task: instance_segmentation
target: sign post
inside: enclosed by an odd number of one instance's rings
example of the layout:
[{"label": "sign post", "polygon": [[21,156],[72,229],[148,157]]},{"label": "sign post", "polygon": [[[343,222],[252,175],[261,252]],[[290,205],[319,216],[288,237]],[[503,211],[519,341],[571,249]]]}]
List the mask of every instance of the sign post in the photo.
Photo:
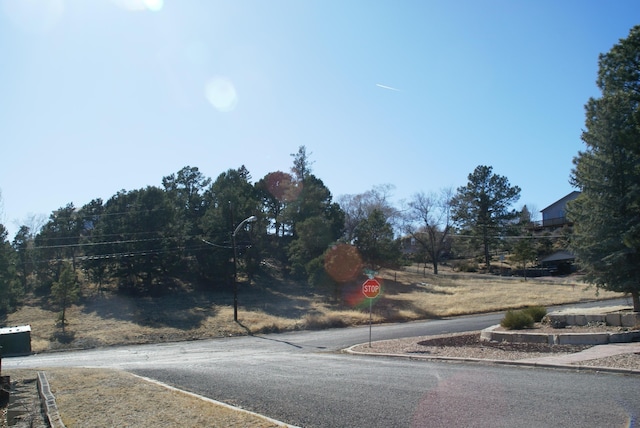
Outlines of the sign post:
[{"label": "sign post", "polygon": [[379,295],[381,288],[380,283],[374,278],[370,278],[365,281],[362,286],[362,291],[365,297],[369,299],[370,306],[369,331],[369,347],[371,347],[371,339],[372,317],[372,301]]}]

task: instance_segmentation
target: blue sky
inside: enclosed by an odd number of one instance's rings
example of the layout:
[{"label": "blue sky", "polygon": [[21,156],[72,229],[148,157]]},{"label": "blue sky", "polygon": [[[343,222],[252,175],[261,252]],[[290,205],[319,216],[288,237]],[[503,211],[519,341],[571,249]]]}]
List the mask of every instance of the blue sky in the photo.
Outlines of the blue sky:
[{"label": "blue sky", "polygon": [[573,157],[584,147],[579,138],[584,125],[584,103],[599,92],[595,84],[598,54],[606,52],[639,21],[640,3],[634,0],[439,1],[299,0],[0,0],[0,185],[3,207],[1,219],[12,235],[29,216],[44,215],[72,201],[78,208],[95,198],[107,199],[119,191],[161,184],[162,177],[188,166],[197,166],[204,175],[214,179],[228,169],[245,165],[256,182],[270,171],[289,171],[296,149],[303,144],[311,154],[313,173],[323,181],[335,196],[362,193],[380,184],[393,184],[396,204],[416,193],[463,186],[476,165],[488,165],[523,190],[516,209],[525,204],[539,210],[570,192],[569,179]]}]

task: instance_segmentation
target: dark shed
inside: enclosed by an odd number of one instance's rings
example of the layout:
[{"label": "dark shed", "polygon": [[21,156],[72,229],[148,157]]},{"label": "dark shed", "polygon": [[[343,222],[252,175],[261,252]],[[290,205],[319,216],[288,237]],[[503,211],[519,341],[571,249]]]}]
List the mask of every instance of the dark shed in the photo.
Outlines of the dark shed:
[{"label": "dark shed", "polygon": [[0,351],[3,356],[8,356],[27,355],[31,353],[31,328],[29,324],[24,326],[8,327],[0,328]]},{"label": "dark shed", "polygon": [[564,250],[558,251],[540,260],[540,263],[543,268],[547,268],[551,269],[554,273],[565,274],[571,273],[574,269],[573,264],[575,260],[575,256],[571,252]]}]

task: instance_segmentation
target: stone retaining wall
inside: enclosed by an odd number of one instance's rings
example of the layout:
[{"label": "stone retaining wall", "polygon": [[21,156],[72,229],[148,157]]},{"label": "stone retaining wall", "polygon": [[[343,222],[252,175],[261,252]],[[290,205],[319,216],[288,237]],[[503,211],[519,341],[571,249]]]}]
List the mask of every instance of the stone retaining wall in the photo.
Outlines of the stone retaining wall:
[{"label": "stone retaining wall", "polygon": [[591,324],[603,324],[611,326],[617,326],[630,328],[640,326],[640,312],[622,311],[624,312],[617,312],[598,314],[580,314],[562,313],[562,312],[546,314],[545,318],[553,325],[570,325],[583,326]]},{"label": "stone retaining wall", "polygon": [[483,330],[480,337],[481,341],[492,341],[512,343],[545,343],[551,345],[592,345],[612,343],[628,343],[636,340],[640,340],[640,330],[621,332],[578,333],[530,333],[518,331],[496,331],[500,326],[496,325]]}]

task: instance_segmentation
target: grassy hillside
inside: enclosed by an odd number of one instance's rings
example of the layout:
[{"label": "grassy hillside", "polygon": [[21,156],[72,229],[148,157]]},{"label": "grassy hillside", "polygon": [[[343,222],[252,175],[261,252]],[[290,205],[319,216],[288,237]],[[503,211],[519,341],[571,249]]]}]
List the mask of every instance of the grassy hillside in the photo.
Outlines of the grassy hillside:
[{"label": "grassy hillside", "polygon": [[[240,284],[238,324],[233,321],[233,297],[231,291],[207,292],[185,289],[178,293],[155,298],[138,298],[121,296],[111,292],[100,294],[90,287],[83,290],[84,299],[67,311],[68,324],[64,332],[56,322],[58,311],[45,300],[32,298],[18,311],[9,315],[3,323],[8,326],[30,324],[32,329],[32,350],[38,352],[59,349],[82,348],[126,344],[176,341],[293,330],[351,326],[369,323],[369,302],[361,293],[361,280],[342,286],[336,299],[330,290],[314,289],[282,279],[263,279],[251,284]],[[596,290],[583,284],[577,276],[560,278],[550,277],[530,279],[506,278],[490,275],[456,273],[443,266],[439,275],[425,274],[414,265],[398,271],[383,270],[378,276],[383,288],[381,296],[372,301],[373,321],[379,323],[426,319],[495,311],[534,305],[550,305],[620,297],[620,294],[601,291],[596,297]]]}]

